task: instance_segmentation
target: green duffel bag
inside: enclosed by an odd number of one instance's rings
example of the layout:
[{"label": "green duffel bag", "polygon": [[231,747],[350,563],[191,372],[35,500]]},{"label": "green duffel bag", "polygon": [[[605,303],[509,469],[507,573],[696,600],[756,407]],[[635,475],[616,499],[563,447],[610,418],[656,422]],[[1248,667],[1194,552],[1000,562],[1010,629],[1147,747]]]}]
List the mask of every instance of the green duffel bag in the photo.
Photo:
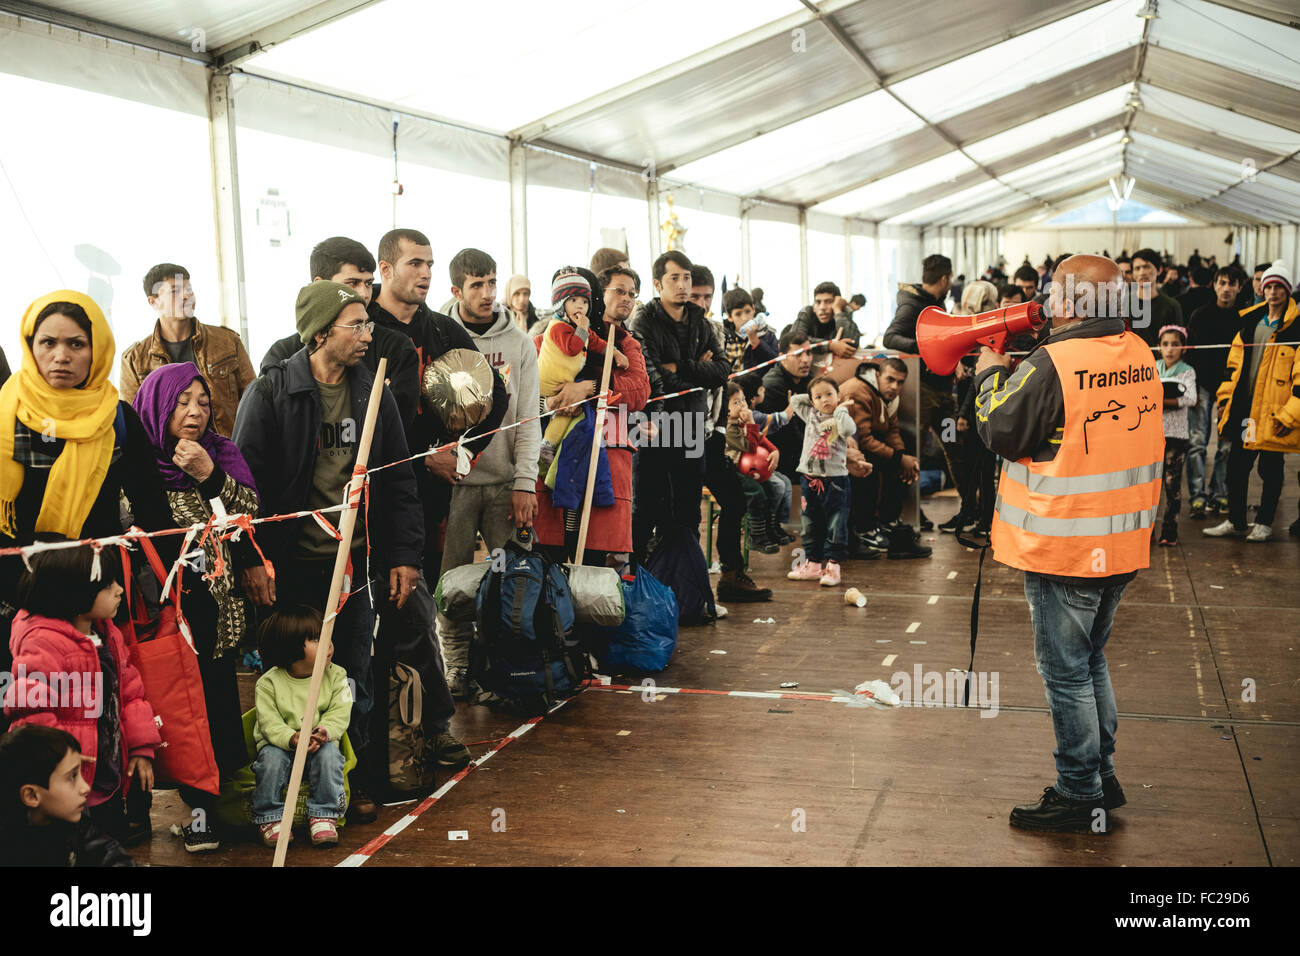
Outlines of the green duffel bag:
[{"label": "green duffel bag", "polygon": [[[254,729],[256,725],[256,710],[252,709],[243,715],[242,721],[248,762],[224,782],[214,808],[218,820],[225,825],[235,827],[253,825],[251,803],[256,784],[256,778],[251,765],[257,758],[257,749],[254,739]],[[350,804],[350,787],[348,776],[356,764],[356,756],[346,733],[340,742],[340,747],[345,760],[344,767],[344,784],[345,796]],[[306,806],[308,791],[307,775],[304,769],[303,779],[300,785],[294,816],[294,826],[307,823]],[[346,821],[340,817],[335,824],[341,827]]]}]

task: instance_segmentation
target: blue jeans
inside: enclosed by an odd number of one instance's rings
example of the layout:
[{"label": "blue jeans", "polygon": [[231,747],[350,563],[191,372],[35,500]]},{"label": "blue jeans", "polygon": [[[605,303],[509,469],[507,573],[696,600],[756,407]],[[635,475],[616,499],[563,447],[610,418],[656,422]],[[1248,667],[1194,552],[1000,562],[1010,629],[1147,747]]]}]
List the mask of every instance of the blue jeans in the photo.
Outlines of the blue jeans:
[{"label": "blue jeans", "polygon": [[814,563],[828,561],[843,562],[847,556],[850,504],[849,475],[820,478],[823,488],[820,493],[810,485],[810,477],[800,474],[803,502],[801,522],[802,542],[807,561]]},{"label": "blue jeans", "polygon": [[[1215,412],[1215,395],[1203,388],[1198,388],[1198,404],[1189,409],[1190,443],[1186,464],[1189,500],[1206,499],[1207,450],[1210,436],[1214,430]],[[1227,497],[1226,475],[1230,442],[1220,437],[1213,463],[1208,496],[1215,498]]]},{"label": "blue jeans", "polygon": [[1062,796],[1075,800],[1094,800],[1102,795],[1102,777],[1114,777],[1113,757],[1118,716],[1103,649],[1109,636],[1117,607],[1127,584],[1100,586],[1069,584],[1047,576],[1025,572],[1025,590],[1034,631],[1036,667],[1043,680],[1057,743],[1054,753],[1058,774],[1055,788]]},{"label": "blue jeans", "polygon": [[769,503],[779,523],[783,524],[789,521],[792,501],[792,484],[789,478],[779,471],[774,471],[766,483],[762,484],[768,496]]},{"label": "blue jeans", "polygon": [[[308,755],[304,774],[309,791],[306,806],[308,818],[339,819],[346,810],[344,779],[344,757],[338,742],[331,740],[319,748],[316,753]],[[257,779],[252,800],[253,821],[255,825],[280,821],[284,812],[284,793],[290,778],[294,754],[267,743],[263,746],[252,766]]]}]

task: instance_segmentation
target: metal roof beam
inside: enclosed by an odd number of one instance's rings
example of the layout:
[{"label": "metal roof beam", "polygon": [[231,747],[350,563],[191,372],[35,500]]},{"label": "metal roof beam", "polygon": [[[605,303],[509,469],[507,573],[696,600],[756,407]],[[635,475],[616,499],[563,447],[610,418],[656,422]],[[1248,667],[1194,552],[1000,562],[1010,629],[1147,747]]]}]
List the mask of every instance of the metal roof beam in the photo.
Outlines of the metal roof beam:
[{"label": "metal roof beam", "polygon": [[24,0],[0,0],[0,10],[25,19],[34,20],[90,34],[208,64],[212,63],[212,54],[205,52],[196,52],[191,48],[191,44],[134,30],[103,21]]},{"label": "metal roof beam", "polygon": [[254,31],[213,51],[212,64],[215,69],[232,69],[251,57],[278,44],[310,32],[333,21],[359,11],[374,4],[378,0],[326,0],[312,5],[267,26]]}]

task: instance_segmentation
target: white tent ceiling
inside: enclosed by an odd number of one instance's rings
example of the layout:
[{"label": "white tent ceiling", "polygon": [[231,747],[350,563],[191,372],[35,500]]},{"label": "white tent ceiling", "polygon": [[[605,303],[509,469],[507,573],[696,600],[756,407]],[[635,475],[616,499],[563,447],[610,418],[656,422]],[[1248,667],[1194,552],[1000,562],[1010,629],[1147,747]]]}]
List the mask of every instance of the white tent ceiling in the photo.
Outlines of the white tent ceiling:
[{"label": "white tent ceiling", "polygon": [[425,0],[341,0],[312,4],[289,0],[86,0],[46,5],[0,0],[4,10],[241,71],[491,133],[537,147],[638,171],[651,167],[668,181],[834,215],[908,225],[1013,225],[1092,200],[1120,173],[1137,178],[1134,198],[1197,221],[1260,224],[1300,221],[1300,4],[1297,0],[1159,0],[1156,19],[1139,18],[1140,0],[966,0],[944,12],[924,0],[774,0],[702,3],[683,0],[608,0],[597,8],[579,0],[480,0],[473,6]]}]

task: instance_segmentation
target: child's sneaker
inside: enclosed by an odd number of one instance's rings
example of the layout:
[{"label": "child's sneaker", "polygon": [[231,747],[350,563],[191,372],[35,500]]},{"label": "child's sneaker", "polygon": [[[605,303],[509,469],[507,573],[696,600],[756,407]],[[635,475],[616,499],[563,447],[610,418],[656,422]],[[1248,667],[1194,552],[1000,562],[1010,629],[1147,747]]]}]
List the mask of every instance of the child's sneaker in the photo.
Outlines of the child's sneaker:
[{"label": "child's sneaker", "polygon": [[318,846],[336,845],[338,841],[338,834],[335,821],[329,818],[310,818],[309,825],[312,844]]},{"label": "child's sneaker", "polygon": [[820,585],[826,587],[834,587],[839,585],[841,580],[841,569],[839,563],[827,560],[824,571],[820,578]]},{"label": "child's sneaker", "polygon": [[220,842],[212,828],[208,827],[203,830],[196,830],[193,824],[188,824],[182,828],[181,833],[186,851],[193,853],[214,851],[220,849]]},{"label": "child's sneaker", "polygon": [[1246,537],[1246,542],[1257,543],[1266,541],[1271,538],[1272,532],[1271,526],[1267,526],[1259,523],[1254,523]]},{"label": "child's sneaker", "polygon": [[[274,848],[277,844],[282,821],[275,821],[262,824],[259,826],[259,830],[263,844],[267,847]],[[292,843],[293,839],[293,834],[291,830],[288,837],[289,842]]]},{"label": "child's sneaker", "polygon": [[806,561],[797,568],[788,572],[787,578],[793,580],[820,580],[823,572],[821,563]]}]

